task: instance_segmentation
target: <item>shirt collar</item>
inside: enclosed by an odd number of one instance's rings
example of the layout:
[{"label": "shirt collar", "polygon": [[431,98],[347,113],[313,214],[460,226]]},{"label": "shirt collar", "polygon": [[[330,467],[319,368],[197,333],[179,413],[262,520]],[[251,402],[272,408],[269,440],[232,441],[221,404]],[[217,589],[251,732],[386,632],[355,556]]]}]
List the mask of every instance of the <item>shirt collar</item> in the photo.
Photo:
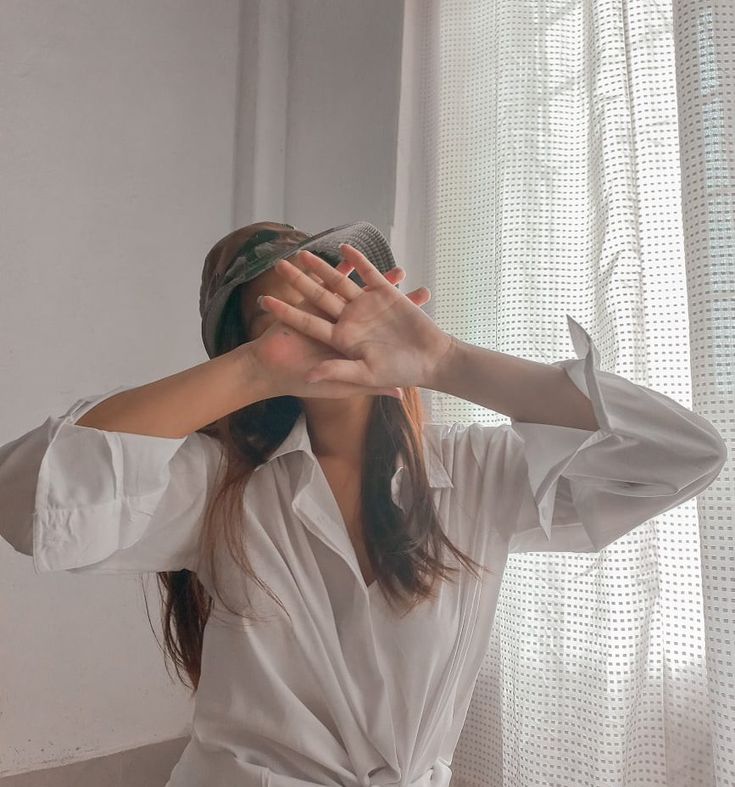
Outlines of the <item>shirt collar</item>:
[{"label": "shirt collar", "polygon": [[[305,411],[301,411],[288,435],[272,453],[264,464],[268,463],[285,454],[300,450],[316,460],[312,450],[307,427]],[[428,481],[431,487],[453,487],[452,482],[441,460],[431,445],[424,439],[426,446],[425,455]],[[403,459],[400,453],[396,457],[396,468],[391,480],[395,479],[403,467]]]}]

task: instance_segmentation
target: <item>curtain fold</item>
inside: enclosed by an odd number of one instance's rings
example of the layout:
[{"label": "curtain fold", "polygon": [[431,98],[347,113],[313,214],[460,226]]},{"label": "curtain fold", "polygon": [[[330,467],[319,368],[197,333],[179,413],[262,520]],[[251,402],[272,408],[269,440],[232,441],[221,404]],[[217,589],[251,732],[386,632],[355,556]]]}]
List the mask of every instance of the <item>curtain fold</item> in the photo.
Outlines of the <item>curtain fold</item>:
[{"label": "curtain fold", "polygon": [[[400,259],[421,258],[433,298],[424,308],[442,328],[473,344],[547,363],[571,356],[565,315],[570,314],[591,333],[601,356],[601,367],[665,394],[709,419],[729,441],[735,414],[733,383],[735,276],[733,269],[734,52],[735,14],[731,6],[680,0],[673,6],[646,0],[592,0],[588,3],[462,0],[406,0],[395,219],[391,242]],[[734,574],[732,555],[732,473],[729,462],[716,482],[694,500],[652,519],[598,554],[528,553],[509,556],[487,654],[452,766],[454,787],[590,784],[645,785],[710,785],[735,782],[732,762]],[[434,391],[426,398],[433,421],[498,424],[506,417]]]},{"label": "curtain fold", "polygon": [[[735,51],[735,6],[731,0],[673,0],[673,36],[675,43],[682,205],[693,387],[693,408],[715,424],[730,446],[735,432]],[[695,710],[696,734],[707,762],[689,771],[701,780],[690,783],[725,785],[735,783],[735,569],[733,554],[735,481],[731,458],[714,484],[697,500],[700,518],[700,592],[703,600],[705,640],[696,640],[696,677],[706,674],[709,701]],[[671,741],[676,746],[686,746],[680,734]],[[699,776],[711,776],[710,782]]]}]

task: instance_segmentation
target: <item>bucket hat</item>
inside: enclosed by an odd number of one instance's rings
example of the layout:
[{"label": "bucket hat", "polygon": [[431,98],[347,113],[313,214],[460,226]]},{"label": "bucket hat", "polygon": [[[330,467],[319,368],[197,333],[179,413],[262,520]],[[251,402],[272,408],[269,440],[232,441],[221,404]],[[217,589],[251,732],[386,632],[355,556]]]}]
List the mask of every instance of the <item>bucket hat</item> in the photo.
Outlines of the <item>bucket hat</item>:
[{"label": "bucket hat", "polygon": [[[202,275],[199,300],[202,340],[210,358],[215,357],[219,330],[229,300],[236,288],[273,267],[281,259],[287,259],[302,250],[307,250],[317,255],[334,267],[342,260],[339,244],[347,243],[361,252],[381,273],[385,273],[397,265],[387,240],[380,230],[369,222],[359,221],[334,227],[312,235],[289,224],[273,222],[259,222],[237,229],[220,239],[206,255]],[[355,270],[348,277],[363,288],[364,282]]]}]

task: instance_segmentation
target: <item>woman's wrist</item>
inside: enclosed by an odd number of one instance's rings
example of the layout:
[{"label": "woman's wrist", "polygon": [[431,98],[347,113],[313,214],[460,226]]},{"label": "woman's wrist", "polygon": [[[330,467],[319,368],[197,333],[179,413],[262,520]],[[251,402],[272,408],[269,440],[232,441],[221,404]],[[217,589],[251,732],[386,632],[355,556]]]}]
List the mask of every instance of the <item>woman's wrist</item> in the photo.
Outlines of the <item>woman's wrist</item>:
[{"label": "woman's wrist", "polygon": [[245,397],[248,401],[243,406],[274,397],[278,395],[275,391],[272,381],[266,371],[258,361],[252,346],[254,342],[246,342],[233,349],[230,353],[235,361],[238,375],[242,381],[246,393]]},{"label": "woman's wrist", "polygon": [[436,341],[436,348],[426,366],[424,377],[420,384],[421,388],[426,388],[430,390],[446,392],[451,380],[461,371],[461,361],[458,357],[461,353],[462,342],[451,334],[442,331],[441,341]]}]

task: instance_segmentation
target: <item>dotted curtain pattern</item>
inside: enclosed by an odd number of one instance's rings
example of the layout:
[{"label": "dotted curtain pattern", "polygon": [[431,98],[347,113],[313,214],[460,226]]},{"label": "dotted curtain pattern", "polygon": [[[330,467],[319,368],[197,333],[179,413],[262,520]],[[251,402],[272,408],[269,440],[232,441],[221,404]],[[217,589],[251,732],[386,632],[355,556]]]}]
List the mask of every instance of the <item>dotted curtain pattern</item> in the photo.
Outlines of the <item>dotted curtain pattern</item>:
[{"label": "dotted curtain pattern", "polygon": [[[546,363],[575,356],[567,330],[567,313],[588,330],[600,352],[602,368],[661,392],[709,419],[729,443],[735,426],[734,360],[735,154],[735,5],[729,0],[714,3],[643,0],[546,1],[406,0],[395,244],[424,260],[422,279],[434,296],[425,309],[442,328],[473,344]],[[718,478],[702,495],[645,523],[599,553],[522,553],[509,556],[488,649],[452,763],[452,787],[610,785],[685,787],[735,784],[735,727],[733,475],[731,458]],[[432,391],[427,400],[432,421],[495,424],[509,422],[505,416]]]},{"label": "dotted curtain pattern", "polygon": [[[730,447],[735,436],[735,4],[730,0],[675,0],[673,9],[682,188],[685,253],[689,307],[694,408],[711,419]],[[708,679],[708,702],[695,713],[704,760],[691,769],[691,784],[735,785],[735,516],[733,510],[735,479],[733,463],[729,458],[716,483],[700,498],[701,534],[701,573],[706,641],[703,657],[696,651]],[[681,744],[678,735],[671,745]]]}]

